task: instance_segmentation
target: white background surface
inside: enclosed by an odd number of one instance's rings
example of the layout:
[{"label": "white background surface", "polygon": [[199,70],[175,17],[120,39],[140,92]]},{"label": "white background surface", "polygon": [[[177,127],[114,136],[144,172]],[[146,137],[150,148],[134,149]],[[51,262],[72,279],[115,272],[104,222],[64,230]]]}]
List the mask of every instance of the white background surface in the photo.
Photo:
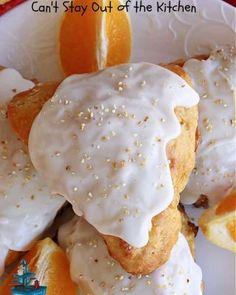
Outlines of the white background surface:
[{"label": "white background surface", "polygon": [[[197,14],[170,13],[157,13],[157,12],[137,14],[131,11],[131,18],[133,30],[133,46],[132,61],[147,61],[157,63],[163,63],[208,52],[217,45],[232,44],[235,39],[236,16],[235,9],[219,0],[183,0],[182,3],[197,5]],[[58,64],[57,47],[57,34],[61,13],[53,14],[34,14],[31,9],[31,1],[28,1],[0,18],[0,65],[17,68],[26,78],[37,78],[41,81],[58,79],[63,77]],[[235,295],[235,256],[231,253],[208,243],[200,232],[196,240],[197,262],[202,268],[206,295]],[[189,208],[190,216],[199,216],[200,210]],[[39,0],[42,4],[50,3],[50,0]],[[143,0],[144,2],[152,4],[156,0]]]}]

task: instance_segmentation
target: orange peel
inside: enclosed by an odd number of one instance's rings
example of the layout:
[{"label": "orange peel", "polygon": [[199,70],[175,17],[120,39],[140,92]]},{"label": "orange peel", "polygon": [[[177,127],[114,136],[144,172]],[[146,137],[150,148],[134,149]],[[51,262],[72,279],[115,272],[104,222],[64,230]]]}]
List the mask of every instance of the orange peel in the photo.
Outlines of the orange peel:
[{"label": "orange peel", "polygon": [[[23,258],[25,259],[28,264],[30,271],[34,272],[37,279],[40,285],[47,287],[47,295],[76,295],[78,288],[75,283],[73,283],[70,277],[70,269],[69,262],[66,255],[60,247],[54,242],[49,238],[47,238],[36,243],[30,251],[25,254]],[[6,277],[6,279],[0,285],[0,294],[11,295],[11,289],[13,286],[12,282],[13,280],[13,274],[17,273],[18,267],[16,266]]]},{"label": "orange peel", "polygon": [[199,225],[207,239],[218,246],[227,249],[236,253],[236,190],[232,192],[218,203],[217,205],[205,211],[202,215],[199,220]]}]

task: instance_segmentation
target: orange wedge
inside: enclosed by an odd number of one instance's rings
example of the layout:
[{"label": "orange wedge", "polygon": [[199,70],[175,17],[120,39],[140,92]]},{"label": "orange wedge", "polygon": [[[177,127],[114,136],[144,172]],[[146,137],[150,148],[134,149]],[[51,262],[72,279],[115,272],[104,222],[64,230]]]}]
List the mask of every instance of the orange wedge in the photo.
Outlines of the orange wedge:
[{"label": "orange wedge", "polygon": [[227,249],[236,253],[236,189],[232,193],[227,196],[222,200],[215,206],[205,211],[199,220],[199,224],[204,234],[208,240],[220,247]]},{"label": "orange wedge", "polygon": [[[40,286],[46,286],[47,290],[46,295],[77,295],[77,287],[72,281],[70,277],[69,266],[69,262],[65,254],[58,245],[53,242],[50,238],[47,238],[41,241],[40,241],[23,257],[28,264],[30,271],[35,273],[36,278],[39,282]],[[17,274],[18,266],[16,266],[11,273],[7,275],[5,280],[0,285],[0,294],[11,295],[11,289],[13,286],[12,282],[13,280],[13,274]]]},{"label": "orange wedge", "polygon": [[7,267],[9,266],[16,261],[17,261],[22,254],[24,252],[18,252],[10,250],[9,250],[8,254],[6,258],[5,265]]},{"label": "orange wedge", "polygon": [[[104,68],[110,66],[128,62],[131,54],[131,29],[129,16],[126,11],[118,11],[118,7],[122,4],[121,0],[115,0],[111,1],[113,7],[110,12],[105,12],[99,11],[95,12],[92,8],[92,1],[88,0],[83,0],[83,6],[88,5],[87,11],[85,12],[83,16],[79,13],[70,11],[66,12],[62,21],[59,36],[59,52],[61,65],[63,70],[66,75],[77,73],[90,73]],[[106,0],[98,0],[97,3],[105,10],[110,1]],[[74,0],[73,2],[74,6],[82,4],[80,0]]]}]

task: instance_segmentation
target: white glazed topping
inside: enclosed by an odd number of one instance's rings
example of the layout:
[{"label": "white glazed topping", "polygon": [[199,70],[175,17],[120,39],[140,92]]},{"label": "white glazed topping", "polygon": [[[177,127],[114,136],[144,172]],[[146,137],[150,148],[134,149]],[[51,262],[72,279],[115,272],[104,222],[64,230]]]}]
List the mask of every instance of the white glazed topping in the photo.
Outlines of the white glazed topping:
[{"label": "white glazed topping", "polygon": [[133,276],[125,272],[118,263],[110,257],[105,244],[98,232],[81,217],[74,217],[71,221],[61,227],[59,231],[59,244],[66,250],[70,263],[71,276],[73,281],[80,285],[81,281],[86,282],[92,290],[88,294],[95,295],[121,295],[119,294],[139,295],[143,294],[148,295],[168,295],[172,294],[178,295],[182,294],[193,295],[198,295],[202,294],[201,288],[202,278],[202,274],[200,268],[195,264],[186,240],[181,233],[177,242],[173,248],[168,262],[152,273],[152,274],[141,277]]},{"label": "white glazed topping", "polygon": [[77,215],[81,215],[101,233],[120,237],[135,247],[143,247],[148,241],[148,233],[151,227],[151,219],[169,206],[173,198],[173,188],[170,171],[166,154],[166,146],[169,141],[179,135],[181,129],[174,111],[176,106],[190,107],[197,104],[199,99],[198,95],[185,81],[175,74],[161,67],[145,63],[115,66],[95,74],[75,75],[68,78],[60,85],[52,99],[46,103],[43,109],[34,122],[29,139],[29,147],[31,158],[36,168],[43,176],[52,190],[66,197],[72,204]]},{"label": "white glazed topping", "polygon": [[0,70],[0,101],[1,105],[6,104],[10,101],[13,96],[20,92],[25,91],[34,87],[34,83],[31,81],[24,79],[20,74],[20,73],[13,69],[9,69],[5,68],[7,69]]},{"label": "white glazed topping", "polygon": [[198,92],[201,98],[199,105],[199,127],[201,135],[201,142],[197,151],[196,166],[190,178],[188,185],[182,195],[182,201],[187,204],[193,203],[198,199],[201,194],[208,196],[211,205],[215,203],[220,199],[224,197],[235,184],[235,175],[236,155],[235,151],[236,143],[236,133],[235,128],[236,122],[235,118],[236,78],[236,71],[235,48],[227,48],[213,52],[206,61],[200,61],[192,59],[185,63],[184,69],[188,72],[192,79],[194,87]]},{"label": "white glazed topping", "polygon": [[26,250],[34,239],[39,236],[54,218],[57,211],[65,201],[60,197],[51,195],[37,174],[30,161],[26,148],[16,137],[10,126],[6,116],[7,104],[16,93],[27,90],[35,85],[30,81],[24,80],[17,71],[10,69],[5,69],[0,72],[0,275],[3,270],[5,259],[9,249],[17,251]]}]

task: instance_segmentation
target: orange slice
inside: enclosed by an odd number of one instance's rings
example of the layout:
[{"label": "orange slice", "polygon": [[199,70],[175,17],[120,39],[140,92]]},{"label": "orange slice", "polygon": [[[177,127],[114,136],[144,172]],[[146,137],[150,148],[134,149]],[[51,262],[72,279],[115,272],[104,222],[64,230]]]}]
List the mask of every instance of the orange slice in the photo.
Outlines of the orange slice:
[{"label": "orange slice", "polygon": [[[76,73],[88,73],[103,69],[105,67],[128,62],[131,54],[131,31],[130,20],[127,11],[118,11],[118,7],[122,4],[121,0],[115,0],[111,1],[113,7],[110,13],[108,8],[106,13],[101,11],[96,12],[92,10],[92,1],[88,0],[83,0],[83,6],[88,5],[87,11],[85,12],[83,16],[79,13],[70,11],[66,12],[61,25],[59,36],[59,50],[61,66],[65,74],[68,75]],[[106,0],[98,0],[97,3],[105,10],[110,1]],[[73,2],[74,6],[82,4],[80,0],[74,0]]]},{"label": "orange slice", "polygon": [[[35,273],[40,285],[47,287],[46,295],[77,295],[77,287],[72,281],[70,277],[69,268],[69,262],[66,255],[58,245],[53,242],[49,237],[44,240],[37,242],[35,246],[23,257],[28,264],[30,271]],[[0,294],[11,295],[11,289],[13,286],[12,282],[13,280],[13,274],[17,273],[18,267],[17,265],[10,274],[7,275],[5,280],[0,285]]]},{"label": "orange slice", "polygon": [[18,252],[10,250],[9,250],[8,254],[6,258],[5,265],[7,267],[9,266],[19,259],[19,258],[22,254],[24,252]]},{"label": "orange slice", "polygon": [[236,253],[236,189],[232,193],[227,196],[222,200],[215,206],[205,211],[199,220],[199,224],[204,234],[208,240],[220,247],[227,249]]}]

